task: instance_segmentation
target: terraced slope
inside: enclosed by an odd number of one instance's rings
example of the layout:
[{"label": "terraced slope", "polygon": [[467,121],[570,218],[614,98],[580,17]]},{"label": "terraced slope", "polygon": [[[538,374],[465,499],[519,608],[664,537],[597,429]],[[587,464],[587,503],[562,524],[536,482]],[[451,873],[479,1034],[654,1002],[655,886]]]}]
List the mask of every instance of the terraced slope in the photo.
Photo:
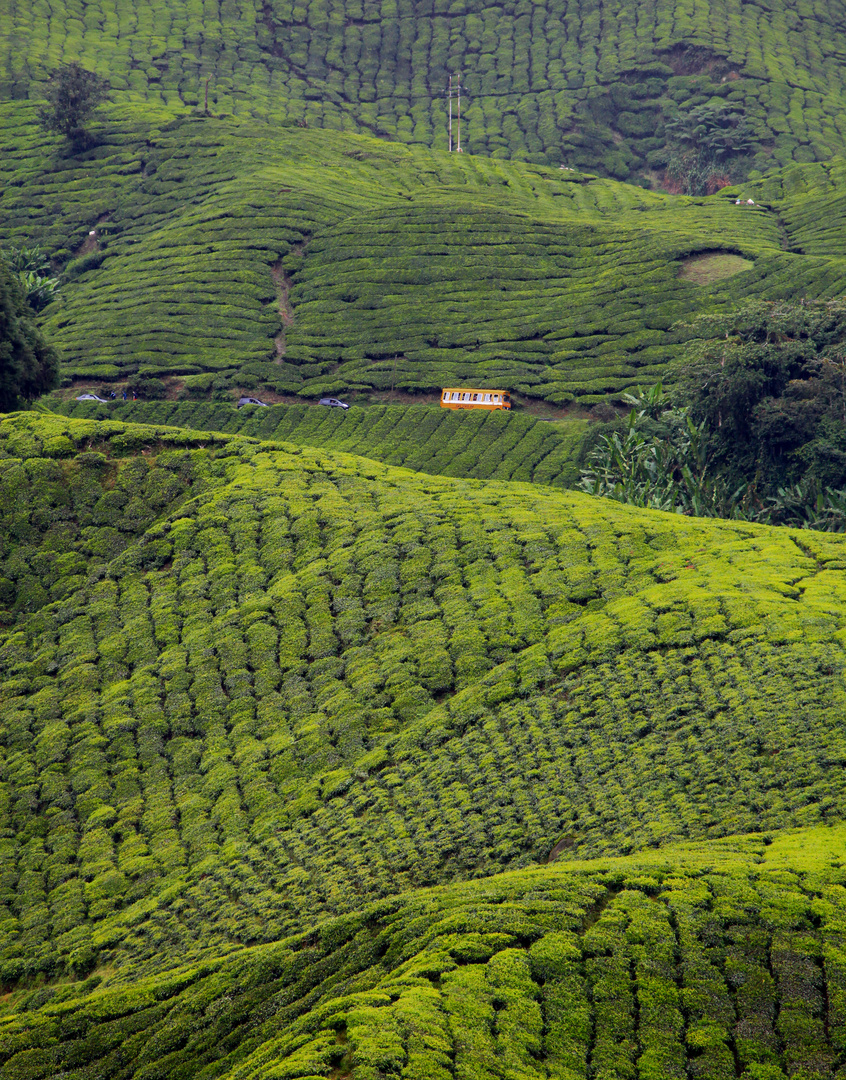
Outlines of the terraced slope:
[{"label": "terraced slope", "polygon": [[238,409],[232,405],[194,402],[109,402],[106,406],[92,402],[52,402],[56,411],[81,419],[118,419],[132,423],[161,424],[204,431],[213,430],[330,449],[357,455],[431,474],[467,478],[528,481],[562,487],[574,487],[579,475],[579,457],[589,421],[570,418],[549,423],[519,412],[456,412],[436,407],[372,406],[345,411],[301,405]]},{"label": "terraced slope", "polygon": [[242,950],[115,989],[97,975],[71,986],[61,984],[15,995],[12,1014],[0,1020],[0,1076],[39,1079],[61,1074],[107,1080],[160,1076],[253,1078],[398,1077],[420,1080],[637,1076],[654,1080],[840,1076],[846,1044],[844,922],[844,830],[838,828],[663,850],[660,854],[541,868],[394,898],[285,941]]},{"label": "terraced slope", "polygon": [[426,477],[329,451],[278,447],[242,437],[19,414],[2,421],[3,581],[7,629],[2,641],[3,920],[0,973],[7,984],[38,975],[89,974],[95,966],[162,972],[179,957],[212,956],[287,935],[388,894],[543,862],[553,852],[614,855],[668,842],[844,820],[842,765],[844,540],[739,524],[691,521],[529,486]]},{"label": "terraced slope", "polygon": [[677,111],[716,99],[742,108],[750,121],[758,166],[827,159],[846,150],[843,122],[844,78],[841,59],[846,49],[841,8],[831,0],[809,0],[801,5],[714,0],[706,4],[669,0],[649,5],[514,0],[486,8],[470,2],[422,4],[352,0],[336,7],[317,0],[294,4],[284,0],[197,5],[184,0],[121,0],[114,4],[8,0],[0,17],[0,96],[36,100],[49,70],[60,61],[78,60],[111,80],[116,100],[148,103],[177,112],[205,106],[207,90],[210,109],[274,123],[284,119],[341,130],[353,130],[446,150],[448,73],[463,78],[461,148],[472,153],[586,167],[622,178],[649,174],[666,142],[664,121]]},{"label": "terraced slope", "polygon": [[[180,376],[192,392],[263,387],[308,396],[391,387],[428,394],[447,384],[497,385],[560,404],[574,399],[588,404],[663,375],[684,334],[667,332],[676,321],[750,297],[832,297],[846,290],[846,265],[835,248],[799,254],[789,232],[805,197],[785,195],[767,209],[735,206],[734,192],[712,200],[679,198],[565,171],[404,148],[359,137],[193,118],[151,132],[133,113],[103,132],[101,145],[78,157],[60,157],[30,126],[20,126],[15,105],[0,136],[0,227],[19,243],[39,242],[66,264],[61,298],[45,312],[45,328],[64,356],[68,376],[78,380],[122,380],[132,374]],[[688,258],[726,252],[742,255],[733,277],[702,285],[685,273]],[[842,165],[831,165],[823,174],[835,193],[842,187]],[[829,229],[842,219],[842,208],[830,207]]]},{"label": "terraced slope", "polygon": [[843,250],[837,239],[841,237],[846,206],[845,178],[842,161],[795,166],[743,186],[745,192],[748,188],[750,196],[778,208],[780,220],[788,250],[816,257],[838,256]]}]

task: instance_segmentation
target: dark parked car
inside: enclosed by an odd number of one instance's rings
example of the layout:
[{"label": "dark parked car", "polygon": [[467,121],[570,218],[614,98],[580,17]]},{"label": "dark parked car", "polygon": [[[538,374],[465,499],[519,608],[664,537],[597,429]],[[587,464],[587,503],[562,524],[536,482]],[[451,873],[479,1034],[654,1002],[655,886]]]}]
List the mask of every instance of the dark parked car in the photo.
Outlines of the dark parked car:
[{"label": "dark parked car", "polygon": [[82,393],[76,397],[76,401],[96,401],[102,403],[107,403],[107,400],[102,398],[95,394],[91,393]]},{"label": "dark parked car", "polygon": [[269,407],[268,404],[254,397],[244,396],[239,399],[236,406],[239,408],[246,405],[256,405],[265,407]]},{"label": "dark parked car", "polygon": [[346,410],[350,407],[347,403],[335,398],[328,397],[326,398],[320,399],[319,404],[325,406],[340,408]]}]

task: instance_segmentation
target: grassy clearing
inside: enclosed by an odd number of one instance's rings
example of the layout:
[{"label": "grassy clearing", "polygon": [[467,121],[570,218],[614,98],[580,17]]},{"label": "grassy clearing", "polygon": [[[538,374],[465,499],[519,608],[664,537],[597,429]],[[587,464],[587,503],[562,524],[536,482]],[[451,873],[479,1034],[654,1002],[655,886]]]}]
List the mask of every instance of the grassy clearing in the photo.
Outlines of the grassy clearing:
[{"label": "grassy clearing", "polygon": [[680,277],[701,286],[707,286],[753,268],[754,262],[737,255],[725,254],[711,254],[703,253],[681,261]]}]

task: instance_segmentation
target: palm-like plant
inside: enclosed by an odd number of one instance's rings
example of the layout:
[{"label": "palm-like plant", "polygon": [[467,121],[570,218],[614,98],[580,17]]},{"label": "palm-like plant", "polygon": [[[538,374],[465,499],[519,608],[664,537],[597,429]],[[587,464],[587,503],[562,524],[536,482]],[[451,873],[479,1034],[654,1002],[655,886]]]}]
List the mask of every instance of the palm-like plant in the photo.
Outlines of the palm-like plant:
[{"label": "palm-like plant", "polygon": [[23,287],[28,304],[36,311],[41,310],[55,298],[60,286],[59,278],[51,275],[51,266],[49,257],[37,246],[29,248],[24,246],[19,248],[0,249],[0,258],[17,277]]}]

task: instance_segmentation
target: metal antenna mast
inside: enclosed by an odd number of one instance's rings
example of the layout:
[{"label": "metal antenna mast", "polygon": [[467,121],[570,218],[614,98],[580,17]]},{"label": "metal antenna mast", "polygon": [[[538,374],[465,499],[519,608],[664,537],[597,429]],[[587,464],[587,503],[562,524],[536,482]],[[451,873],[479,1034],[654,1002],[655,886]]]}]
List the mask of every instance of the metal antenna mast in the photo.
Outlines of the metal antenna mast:
[{"label": "metal antenna mast", "polygon": [[449,110],[448,134],[449,138],[449,152],[452,152],[452,77],[450,74],[449,79],[448,88]]},{"label": "metal antenna mast", "polygon": [[461,93],[460,74],[458,75],[457,96],[457,152],[461,152],[461,144],[460,140],[461,136],[461,113],[460,109],[461,103]]}]

